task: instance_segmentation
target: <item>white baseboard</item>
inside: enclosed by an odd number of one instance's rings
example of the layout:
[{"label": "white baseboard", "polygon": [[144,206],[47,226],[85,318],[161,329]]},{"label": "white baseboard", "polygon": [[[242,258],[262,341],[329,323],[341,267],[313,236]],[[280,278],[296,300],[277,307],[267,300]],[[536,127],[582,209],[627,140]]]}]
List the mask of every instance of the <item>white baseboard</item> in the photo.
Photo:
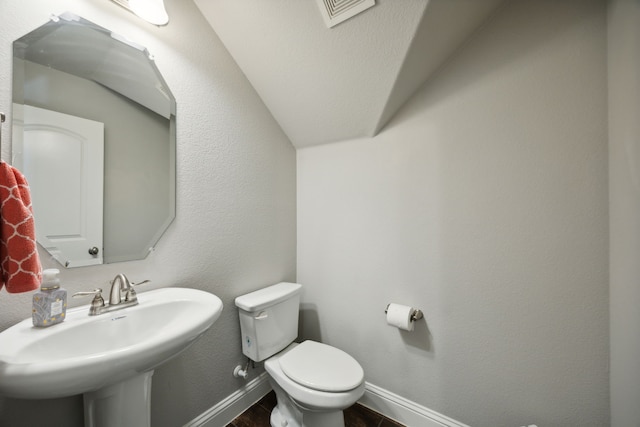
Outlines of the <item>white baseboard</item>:
[{"label": "white baseboard", "polygon": [[251,380],[244,386],[199,416],[182,427],[224,427],[259,400],[271,390],[267,377],[267,373],[264,372],[257,377]]},{"label": "white baseboard", "polygon": [[[397,421],[409,427],[469,427],[469,426],[452,419],[372,384],[367,382],[365,386],[365,392],[359,403],[387,417]],[[244,386],[193,420],[182,427],[225,427],[239,415],[259,400],[271,390],[267,377],[267,373],[263,372],[262,374],[250,381]]]},{"label": "white baseboard", "polygon": [[386,390],[367,382],[365,385],[365,394],[359,401],[359,403],[409,427],[470,427],[467,425],[459,422]]}]

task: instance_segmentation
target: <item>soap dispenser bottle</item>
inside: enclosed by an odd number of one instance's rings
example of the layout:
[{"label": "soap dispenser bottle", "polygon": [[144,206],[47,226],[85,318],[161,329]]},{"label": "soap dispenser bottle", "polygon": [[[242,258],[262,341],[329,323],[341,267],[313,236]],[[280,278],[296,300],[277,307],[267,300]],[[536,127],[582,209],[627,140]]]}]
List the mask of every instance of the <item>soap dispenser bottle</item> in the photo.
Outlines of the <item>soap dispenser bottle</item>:
[{"label": "soap dispenser bottle", "polygon": [[65,289],[60,288],[59,269],[47,269],[43,271],[41,287],[40,291],[33,295],[33,300],[32,317],[33,325],[37,327],[47,327],[62,322],[66,316],[67,298],[67,293]]}]

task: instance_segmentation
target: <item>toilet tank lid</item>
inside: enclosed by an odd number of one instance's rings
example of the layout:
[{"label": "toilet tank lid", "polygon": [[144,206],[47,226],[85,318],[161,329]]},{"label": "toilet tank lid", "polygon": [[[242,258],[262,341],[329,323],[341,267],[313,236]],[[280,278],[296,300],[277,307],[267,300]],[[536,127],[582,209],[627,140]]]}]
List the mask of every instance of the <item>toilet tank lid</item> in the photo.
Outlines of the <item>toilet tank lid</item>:
[{"label": "toilet tank lid", "polygon": [[299,293],[301,289],[301,284],[286,282],[282,282],[253,292],[240,296],[235,299],[235,305],[241,309],[250,312],[258,311],[276,304],[285,300]]}]

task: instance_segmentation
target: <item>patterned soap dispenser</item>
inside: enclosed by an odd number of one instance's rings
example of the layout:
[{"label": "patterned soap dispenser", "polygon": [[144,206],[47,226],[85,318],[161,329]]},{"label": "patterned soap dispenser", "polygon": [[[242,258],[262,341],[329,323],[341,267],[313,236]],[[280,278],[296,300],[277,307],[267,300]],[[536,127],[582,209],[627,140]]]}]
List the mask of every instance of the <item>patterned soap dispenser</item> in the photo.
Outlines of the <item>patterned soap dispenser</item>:
[{"label": "patterned soap dispenser", "polygon": [[60,288],[60,280],[58,276],[60,272],[58,269],[47,269],[43,271],[40,291],[33,295],[33,299],[32,318],[34,327],[47,327],[62,322],[66,316],[67,300],[67,293],[65,289]]}]

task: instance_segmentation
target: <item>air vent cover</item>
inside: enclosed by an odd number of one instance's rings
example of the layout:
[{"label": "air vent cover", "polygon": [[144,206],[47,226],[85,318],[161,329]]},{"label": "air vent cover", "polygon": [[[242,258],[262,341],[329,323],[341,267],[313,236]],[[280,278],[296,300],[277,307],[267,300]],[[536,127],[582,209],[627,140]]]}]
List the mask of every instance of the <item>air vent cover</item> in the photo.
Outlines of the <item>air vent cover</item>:
[{"label": "air vent cover", "polygon": [[375,0],[316,0],[317,2],[326,25],[330,28],[354,16],[375,5]]}]

